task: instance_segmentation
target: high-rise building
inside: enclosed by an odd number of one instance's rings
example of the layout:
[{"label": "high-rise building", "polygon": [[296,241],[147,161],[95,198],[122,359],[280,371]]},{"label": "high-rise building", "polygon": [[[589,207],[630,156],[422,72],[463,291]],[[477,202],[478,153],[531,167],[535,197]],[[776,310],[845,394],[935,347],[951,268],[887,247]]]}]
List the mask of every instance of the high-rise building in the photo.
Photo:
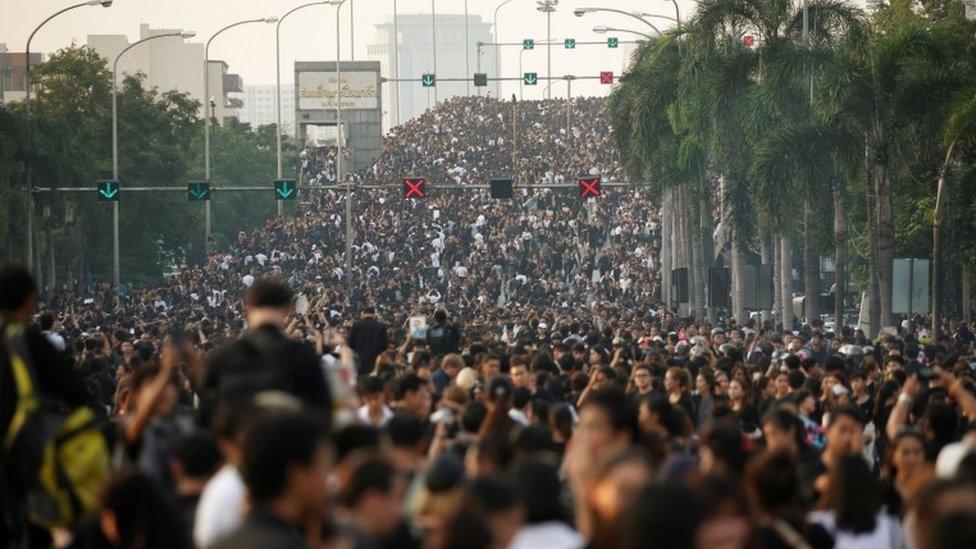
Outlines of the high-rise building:
[{"label": "high-rise building", "polygon": [[[123,74],[130,75],[142,72],[146,77],[145,83],[149,87],[156,87],[163,91],[175,90],[187,93],[203,105],[208,103],[204,98],[204,83],[201,76],[205,53],[204,44],[186,41],[178,37],[167,37],[150,41],[129,51],[119,61],[120,82]],[[208,68],[208,78],[210,82],[210,96],[214,104],[207,110],[219,121],[232,117],[236,117],[243,104],[243,82],[239,75],[228,73],[228,66],[224,61],[211,59]],[[87,45],[108,60],[109,68],[119,53],[131,44],[126,35],[87,35]],[[179,29],[153,29],[147,24],[140,24],[139,40],[161,34],[179,32]]]},{"label": "high-rise building", "polygon": [[[478,47],[479,42],[492,43],[491,24],[482,20],[480,15],[468,15],[468,50],[465,51],[465,17],[461,14],[437,14],[434,19],[436,39],[436,71],[434,67],[432,21],[430,14],[402,14],[397,16],[397,31],[399,35],[399,78],[414,80],[400,83],[388,82],[384,84],[383,96],[384,128],[392,127],[397,121],[404,122],[420,114],[435,103],[435,88],[421,86],[420,80],[423,74],[436,74],[436,98],[440,101],[468,93],[498,96],[498,81],[489,81],[487,87],[475,87],[473,81],[466,86],[465,81],[447,82],[446,79],[472,79],[475,72],[487,73],[489,78],[498,77],[493,50],[490,46]],[[382,74],[386,78],[394,78],[396,43],[393,21],[391,16],[386,22],[376,25],[377,34],[374,44],[368,46],[369,59],[380,61]],[[466,74],[465,56],[468,60],[467,66],[471,74]]]},{"label": "high-rise building", "polygon": [[[245,85],[244,90],[244,104],[240,111],[239,116],[240,121],[250,123],[252,127],[269,124],[275,124],[277,120],[277,87],[273,85]],[[294,86],[286,83],[282,88],[282,126],[285,134],[292,135],[294,131],[295,103]]]},{"label": "high-rise building", "polygon": [[[23,100],[25,95],[26,73],[26,52],[9,52],[5,43],[0,43],[0,103]],[[43,54],[35,52],[31,54],[31,65],[35,66],[43,61]]]}]

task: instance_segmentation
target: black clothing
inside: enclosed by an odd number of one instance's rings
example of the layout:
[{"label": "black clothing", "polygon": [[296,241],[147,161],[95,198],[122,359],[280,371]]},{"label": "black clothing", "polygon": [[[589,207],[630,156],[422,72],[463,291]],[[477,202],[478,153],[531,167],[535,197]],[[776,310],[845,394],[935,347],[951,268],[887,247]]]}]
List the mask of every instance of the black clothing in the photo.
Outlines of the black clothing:
[{"label": "black clothing", "polygon": [[[89,395],[83,382],[74,369],[70,357],[57,351],[39,329],[35,326],[29,326],[24,333],[24,338],[32,360],[37,386],[35,390],[47,398],[64,404],[69,408],[76,408],[87,403]],[[17,401],[17,394],[10,368],[6,351],[0,338],[0,441],[5,439],[8,426],[13,416]]]},{"label": "black clothing", "polygon": [[460,330],[453,324],[446,323],[444,324],[435,324],[429,327],[426,338],[432,355],[443,355],[451,353],[457,353],[460,345]]},{"label": "black clothing", "polygon": [[207,362],[200,391],[200,422],[204,425],[209,425],[218,404],[246,399],[261,391],[278,390],[291,394],[301,399],[306,405],[321,412],[325,420],[331,416],[331,394],[319,358],[307,344],[289,339],[278,328],[271,325],[265,325],[257,328],[240,339],[229,344],[212,353]]},{"label": "black clothing", "polygon": [[367,375],[373,371],[378,356],[385,351],[388,345],[387,326],[370,315],[354,323],[351,328],[348,338],[349,347],[359,355],[359,375]]},{"label": "black clothing", "polygon": [[[89,396],[84,384],[73,368],[70,357],[57,351],[36,326],[28,326],[24,332],[24,340],[31,362],[34,391],[48,400],[63,405],[67,409],[73,409],[83,405],[88,401]],[[24,522],[23,506],[26,500],[23,483],[20,477],[21,468],[14,456],[7,456],[0,447],[0,458],[3,465],[0,469],[0,539],[5,540],[26,536],[30,546],[45,546],[50,544],[50,536],[47,530]],[[4,327],[0,325],[0,445],[6,438],[8,429],[16,410],[18,397],[7,352],[2,335]]]},{"label": "black clothing", "polygon": [[299,531],[292,525],[278,518],[259,510],[255,510],[248,514],[243,523],[237,530],[220,539],[210,546],[210,549],[304,549],[308,545]]},{"label": "black clothing", "polygon": [[[818,524],[804,524],[799,526],[788,522],[780,527],[785,531],[791,530],[798,535],[813,549],[829,549],[834,547],[834,540],[828,531]],[[757,536],[760,542],[759,546],[768,549],[794,549],[796,545],[790,544],[778,530],[770,525],[763,525],[758,528]]]}]

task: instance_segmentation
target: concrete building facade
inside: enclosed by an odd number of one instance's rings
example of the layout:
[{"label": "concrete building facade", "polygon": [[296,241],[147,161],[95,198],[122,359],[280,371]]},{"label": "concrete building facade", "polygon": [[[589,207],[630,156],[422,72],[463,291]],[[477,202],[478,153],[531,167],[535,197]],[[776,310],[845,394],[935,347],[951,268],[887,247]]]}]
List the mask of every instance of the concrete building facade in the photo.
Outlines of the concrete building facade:
[{"label": "concrete building facade", "polygon": [[[25,52],[9,52],[5,43],[0,43],[0,102],[19,101],[24,100],[26,80],[26,62],[27,58]],[[43,54],[35,52],[31,54],[31,65],[35,66],[43,62],[44,58]]]},{"label": "concrete building facade", "polygon": [[[175,90],[187,93],[194,99],[205,105],[203,80],[201,76],[205,52],[204,43],[190,42],[178,37],[168,37],[153,40],[129,51],[119,61],[118,67],[120,75],[145,74],[147,87],[156,87],[163,91]],[[243,82],[240,76],[228,72],[228,66],[224,61],[210,59],[208,77],[210,81],[210,97],[214,100],[213,115],[220,121],[236,116],[243,103]],[[109,70],[116,56],[131,43],[126,35],[88,35],[86,44],[109,62]],[[165,33],[179,32],[179,29],[153,29],[147,24],[140,24],[139,40]]]}]

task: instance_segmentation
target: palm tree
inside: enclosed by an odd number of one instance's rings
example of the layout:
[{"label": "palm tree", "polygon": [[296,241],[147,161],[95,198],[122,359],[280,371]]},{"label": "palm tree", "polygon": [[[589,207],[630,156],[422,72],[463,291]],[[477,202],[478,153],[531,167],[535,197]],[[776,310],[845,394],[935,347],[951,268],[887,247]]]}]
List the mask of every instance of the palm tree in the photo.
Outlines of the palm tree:
[{"label": "palm tree", "polygon": [[[747,88],[749,111],[743,122],[751,126],[749,135],[754,144],[767,141],[766,136],[785,124],[812,119],[811,102],[806,99],[811,75],[822,66],[829,50],[852,27],[863,24],[859,11],[834,0],[818,0],[809,5],[813,30],[808,41],[803,33],[803,13],[790,0],[707,0],[701,4],[695,21],[710,33],[732,32],[737,42],[738,34],[752,33],[758,41],[758,47],[750,58],[754,64],[747,69],[756,82]],[[793,210],[795,206],[786,202],[795,195],[802,196],[804,219],[804,275],[807,321],[816,318],[819,292],[819,264],[813,237],[815,206],[819,204],[818,191],[823,192],[822,178],[812,185],[809,177],[803,185],[797,174],[783,172],[784,179],[752,178],[760,211],[765,214],[763,224],[774,229],[780,240],[780,249],[786,251],[780,259],[779,278],[783,288],[779,303],[782,308],[780,315],[785,324],[791,316],[788,224],[793,220],[784,217],[785,212]],[[793,143],[800,147],[806,143]]]},{"label": "palm tree", "polygon": [[[941,329],[942,312],[940,289],[940,274],[942,270],[942,258],[943,254],[941,237],[944,205],[944,196],[948,192],[947,174],[954,160],[954,153],[960,145],[972,148],[976,143],[973,136],[976,132],[976,96],[971,95],[958,103],[947,121],[945,134],[946,154],[938,173],[936,201],[933,216],[932,271],[932,327],[937,338]],[[967,308],[970,304],[964,304]]]},{"label": "palm tree", "polygon": [[891,28],[856,29],[848,35],[846,42],[825,66],[821,92],[825,96],[821,106],[826,122],[838,131],[864,136],[867,222],[869,235],[870,331],[875,335],[881,326],[892,326],[892,269],[894,254],[894,219],[890,173],[891,154],[899,143],[910,141],[911,137],[933,112],[943,109],[956,78],[948,69],[952,54],[940,46],[938,39],[922,20],[903,19]]},{"label": "palm tree", "polygon": [[689,269],[689,292],[692,310],[700,312],[703,307],[704,281],[700,241],[706,233],[710,236],[710,223],[706,223],[698,204],[706,196],[702,152],[695,139],[682,129],[681,114],[673,108],[678,92],[678,75],[682,56],[672,35],[643,44],[636,52],[627,72],[609,99],[608,112],[613,124],[615,142],[631,178],[648,182],[660,201],[662,217],[662,248],[661,252],[662,298],[666,303],[671,304],[671,269],[683,265]]}]

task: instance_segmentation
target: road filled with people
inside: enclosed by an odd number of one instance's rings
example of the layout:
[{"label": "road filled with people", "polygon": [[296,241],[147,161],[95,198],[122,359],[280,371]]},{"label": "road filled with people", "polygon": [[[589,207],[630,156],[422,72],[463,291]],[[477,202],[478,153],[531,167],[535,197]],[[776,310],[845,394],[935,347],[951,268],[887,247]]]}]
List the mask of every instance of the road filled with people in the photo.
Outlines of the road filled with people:
[{"label": "road filled with people", "polygon": [[[433,188],[424,200],[406,200],[396,192],[359,190],[353,202],[351,273],[345,268],[345,195],[324,191],[305,196],[298,215],[273,220],[209,255],[204,265],[183,267],[159,286],[117,295],[110,287],[89,296],[62,294],[42,303],[30,273],[14,266],[0,268],[0,438],[3,444],[0,537],[14,546],[255,548],[260,547],[599,548],[976,547],[976,336],[961,322],[937,339],[914,322],[867,336],[846,326],[833,333],[819,323],[786,328],[750,321],[682,317],[659,302],[657,213],[640,189],[609,190],[599,200],[581,201],[574,190],[517,190],[514,200],[493,200],[483,190],[436,190],[437,184],[471,185],[515,171],[520,182],[571,182],[582,173],[621,178],[609,141],[610,127],[599,120],[600,100],[576,100],[568,122],[564,102],[521,102],[518,121],[530,138],[511,148],[510,104],[479,97],[448,100],[391,135],[375,168],[351,175],[358,184],[384,183],[423,171]],[[319,185],[334,182],[334,152],[318,150],[305,153],[303,171]]]}]

